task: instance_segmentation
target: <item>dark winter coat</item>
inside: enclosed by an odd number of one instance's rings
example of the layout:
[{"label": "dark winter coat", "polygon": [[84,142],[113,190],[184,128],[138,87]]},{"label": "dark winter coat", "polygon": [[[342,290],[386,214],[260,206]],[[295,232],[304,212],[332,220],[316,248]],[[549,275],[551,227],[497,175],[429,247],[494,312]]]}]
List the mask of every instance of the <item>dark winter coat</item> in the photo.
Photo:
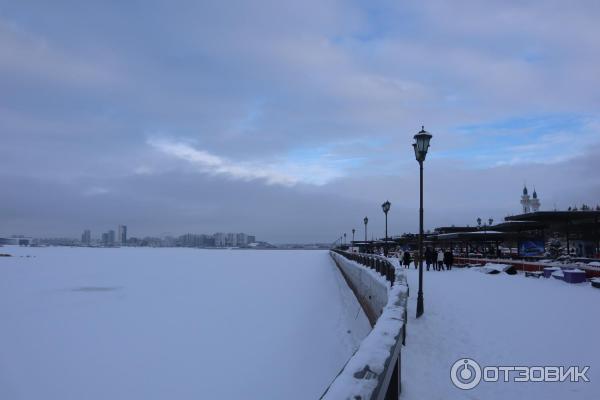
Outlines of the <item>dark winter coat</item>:
[{"label": "dark winter coat", "polygon": [[409,265],[411,260],[410,253],[407,251],[405,251],[403,257],[403,264],[405,265]]},{"label": "dark winter coat", "polygon": [[425,260],[427,264],[434,264],[435,262],[434,252],[429,248],[427,248],[425,254]]},{"label": "dark winter coat", "polygon": [[444,254],[444,264],[449,265],[451,266],[453,263],[453,253],[450,251],[446,251]]}]

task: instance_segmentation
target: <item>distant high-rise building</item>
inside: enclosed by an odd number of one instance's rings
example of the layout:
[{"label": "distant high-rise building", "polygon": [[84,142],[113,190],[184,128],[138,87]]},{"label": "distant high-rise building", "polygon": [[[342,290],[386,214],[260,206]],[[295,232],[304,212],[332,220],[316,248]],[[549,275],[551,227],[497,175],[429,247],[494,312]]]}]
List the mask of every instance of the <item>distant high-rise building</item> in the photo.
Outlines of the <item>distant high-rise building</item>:
[{"label": "distant high-rise building", "polygon": [[177,239],[171,236],[166,236],[162,238],[164,247],[172,247],[176,246],[177,242]]},{"label": "distant high-rise building", "polygon": [[115,243],[115,232],[114,230],[110,230],[106,233],[102,234],[102,241],[105,246],[113,246]]},{"label": "distant high-rise building", "polygon": [[217,247],[222,247],[226,246],[226,238],[224,233],[219,233],[221,232],[217,233],[216,233],[213,235],[215,243],[214,245]]},{"label": "distant high-rise building", "polygon": [[213,236],[206,235],[202,235],[204,236],[204,246],[207,247],[215,247],[215,240]]},{"label": "distant high-rise building", "polygon": [[247,244],[255,243],[256,241],[256,237],[253,235],[248,235],[247,238]]},{"label": "distant high-rise building", "polygon": [[127,226],[123,225],[118,225],[117,238],[117,242],[121,245],[126,245],[127,243]]},{"label": "distant high-rise building", "polygon": [[85,229],[81,237],[81,241],[83,245],[84,244],[89,245],[91,242],[91,232],[89,229]]},{"label": "distant high-rise building", "polygon": [[178,246],[187,247],[203,247],[204,245],[204,235],[201,235],[188,233],[179,237],[176,242]]},{"label": "distant high-rise building", "polygon": [[226,246],[237,246],[237,237],[235,233],[227,233],[226,238]]},{"label": "distant high-rise building", "polygon": [[248,244],[247,241],[247,235],[244,233],[237,233],[236,238],[237,247],[238,246],[244,246]]}]

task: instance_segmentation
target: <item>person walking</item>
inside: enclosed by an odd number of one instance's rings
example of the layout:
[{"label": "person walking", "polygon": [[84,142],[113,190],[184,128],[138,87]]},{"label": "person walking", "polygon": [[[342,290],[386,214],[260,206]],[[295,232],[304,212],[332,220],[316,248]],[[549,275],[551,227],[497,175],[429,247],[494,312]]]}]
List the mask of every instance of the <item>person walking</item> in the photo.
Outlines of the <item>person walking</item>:
[{"label": "person walking", "polygon": [[409,268],[410,263],[411,259],[411,257],[409,251],[405,251],[403,257],[403,263],[405,268]]},{"label": "person walking", "polygon": [[444,260],[444,253],[442,249],[439,249],[437,255],[437,263],[438,271],[440,271],[444,269],[444,264],[443,266]]},{"label": "person walking", "polygon": [[446,270],[450,270],[451,268],[451,260],[452,254],[450,250],[446,250],[444,253],[443,261],[446,267]]},{"label": "person walking", "polygon": [[427,247],[425,253],[426,270],[429,271],[430,269],[430,267],[433,262],[433,252],[431,248],[429,247]]}]

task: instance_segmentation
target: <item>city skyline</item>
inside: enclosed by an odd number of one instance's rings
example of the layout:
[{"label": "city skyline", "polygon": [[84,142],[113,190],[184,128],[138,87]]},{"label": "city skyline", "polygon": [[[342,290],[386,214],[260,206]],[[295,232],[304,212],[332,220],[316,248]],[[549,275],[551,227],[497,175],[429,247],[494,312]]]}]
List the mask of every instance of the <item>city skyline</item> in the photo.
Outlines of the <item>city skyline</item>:
[{"label": "city skyline", "polygon": [[98,235],[94,236],[91,229],[84,229],[80,241],[82,244],[101,243],[105,245],[129,245],[132,241],[138,241],[143,239],[154,238],[180,240],[194,242],[198,246],[207,245],[210,247],[222,247],[243,245],[247,245],[256,242],[256,236],[242,232],[216,232],[211,234],[203,233],[193,233],[189,232],[181,234],[165,234],[160,236],[152,235],[128,235],[128,226],[119,224],[116,231],[111,229],[105,232],[100,231]]},{"label": "city skyline", "polygon": [[[217,247],[235,246],[239,240],[240,235],[256,238],[256,236],[243,233],[230,232],[200,233],[183,233],[163,232],[159,234],[142,234],[132,235],[132,239],[165,239],[170,240],[188,235],[197,236],[209,236],[216,239]],[[507,216],[523,213],[542,211],[554,211],[558,210],[555,203],[549,207],[542,207],[543,203],[534,185],[530,196],[530,190],[524,183],[519,200],[515,197],[514,204],[520,203],[521,209],[516,212],[508,214]],[[128,226],[119,224],[116,231],[111,229],[105,232],[100,231],[96,238],[91,234],[94,230],[84,228],[80,242],[84,244],[94,242],[109,244],[119,243],[123,244],[127,243]],[[473,214],[471,219],[450,224],[447,226],[471,226],[475,228],[482,223],[486,224],[490,220],[499,223],[503,221],[490,217],[482,218]],[[600,210],[600,202],[594,204],[572,203],[562,211],[593,210]],[[277,244],[303,244],[328,243],[327,240],[320,242],[316,240],[301,242],[276,240],[266,242]],[[22,236],[35,238],[52,239],[51,237],[44,237],[40,235],[8,234],[4,231],[5,236],[10,237]],[[390,237],[413,233],[409,231],[394,232],[390,231]],[[374,234],[370,230],[369,239],[382,238],[381,232]],[[66,236],[62,237],[56,237],[53,239],[61,239],[74,240],[74,236]],[[126,239],[119,241],[120,233],[123,228]],[[428,232],[440,227],[439,225],[426,228]],[[360,236],[364,226],[359,229],[355,228],[355,232]],[[352,228],[345,232],[349,241]],[[336,236],[337,241],[341,236]],[[232,239],[235,235],[237,239]]]}]

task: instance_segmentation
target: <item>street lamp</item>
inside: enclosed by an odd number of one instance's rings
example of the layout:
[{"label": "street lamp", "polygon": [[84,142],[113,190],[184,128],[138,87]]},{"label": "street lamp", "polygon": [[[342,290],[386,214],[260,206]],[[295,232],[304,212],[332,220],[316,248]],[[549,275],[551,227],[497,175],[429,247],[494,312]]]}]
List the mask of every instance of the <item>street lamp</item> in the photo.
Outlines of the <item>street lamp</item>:
[{"label": "street lamp", "polygon": [[352,245],[353,245],[355,233],[355,229],[353,227],[352,232]]},{"label": "street lamp", "polygon": [[387,201],[382,204],[382,209],[385,215],[385,237],[384,254],[387,258],[387,243],[388,239],[387,226],[387,215],[390,209],[391,205],[392,204],[388,201]]},{"label": "street lamp", "polygon": [[[496,256],[498,256],[498,252],[499,248],[498,241],[495,241],[496,247]],[[489,226],[491,227],[494,221],[493,218],[489,218],[488,221]],[[490,253],[492,252],[491,243],[490,245]]]},{"label": "street lamp", "polygon": [[482,220],[479,216],[477,219],[477,223],[480,228],[481,226]]},{"label": "street lamp", "polygon": [[419,282],[416,318],[420,317],[424,313],[423,292],[423,163],[425,160],[432,136],[431,134],[424,130],[424,125],[421,130],[414,137],[413,149],[415,153],[415,157],[419,164],[420,174],[420,197],[419,220]]},{"label": "street lamp", "polygon": [[346,233],[343,234],[344,238],[344,245],[346,245]]},{"label": "street lamp", "polygon": [[367,230],[368,218],[366,217],[364,217],[363,221],[365,226],[365,230],[364,228],[365,234],[365,242],[367,242]]},{"label": "street lamp", "polygon": [[[339,245],[338,247],[337,242],[341,240],[341,238],[337,238],[333,243],[333,248],[339,248]],[[341,247],[341,242],[340,245]]]}]

